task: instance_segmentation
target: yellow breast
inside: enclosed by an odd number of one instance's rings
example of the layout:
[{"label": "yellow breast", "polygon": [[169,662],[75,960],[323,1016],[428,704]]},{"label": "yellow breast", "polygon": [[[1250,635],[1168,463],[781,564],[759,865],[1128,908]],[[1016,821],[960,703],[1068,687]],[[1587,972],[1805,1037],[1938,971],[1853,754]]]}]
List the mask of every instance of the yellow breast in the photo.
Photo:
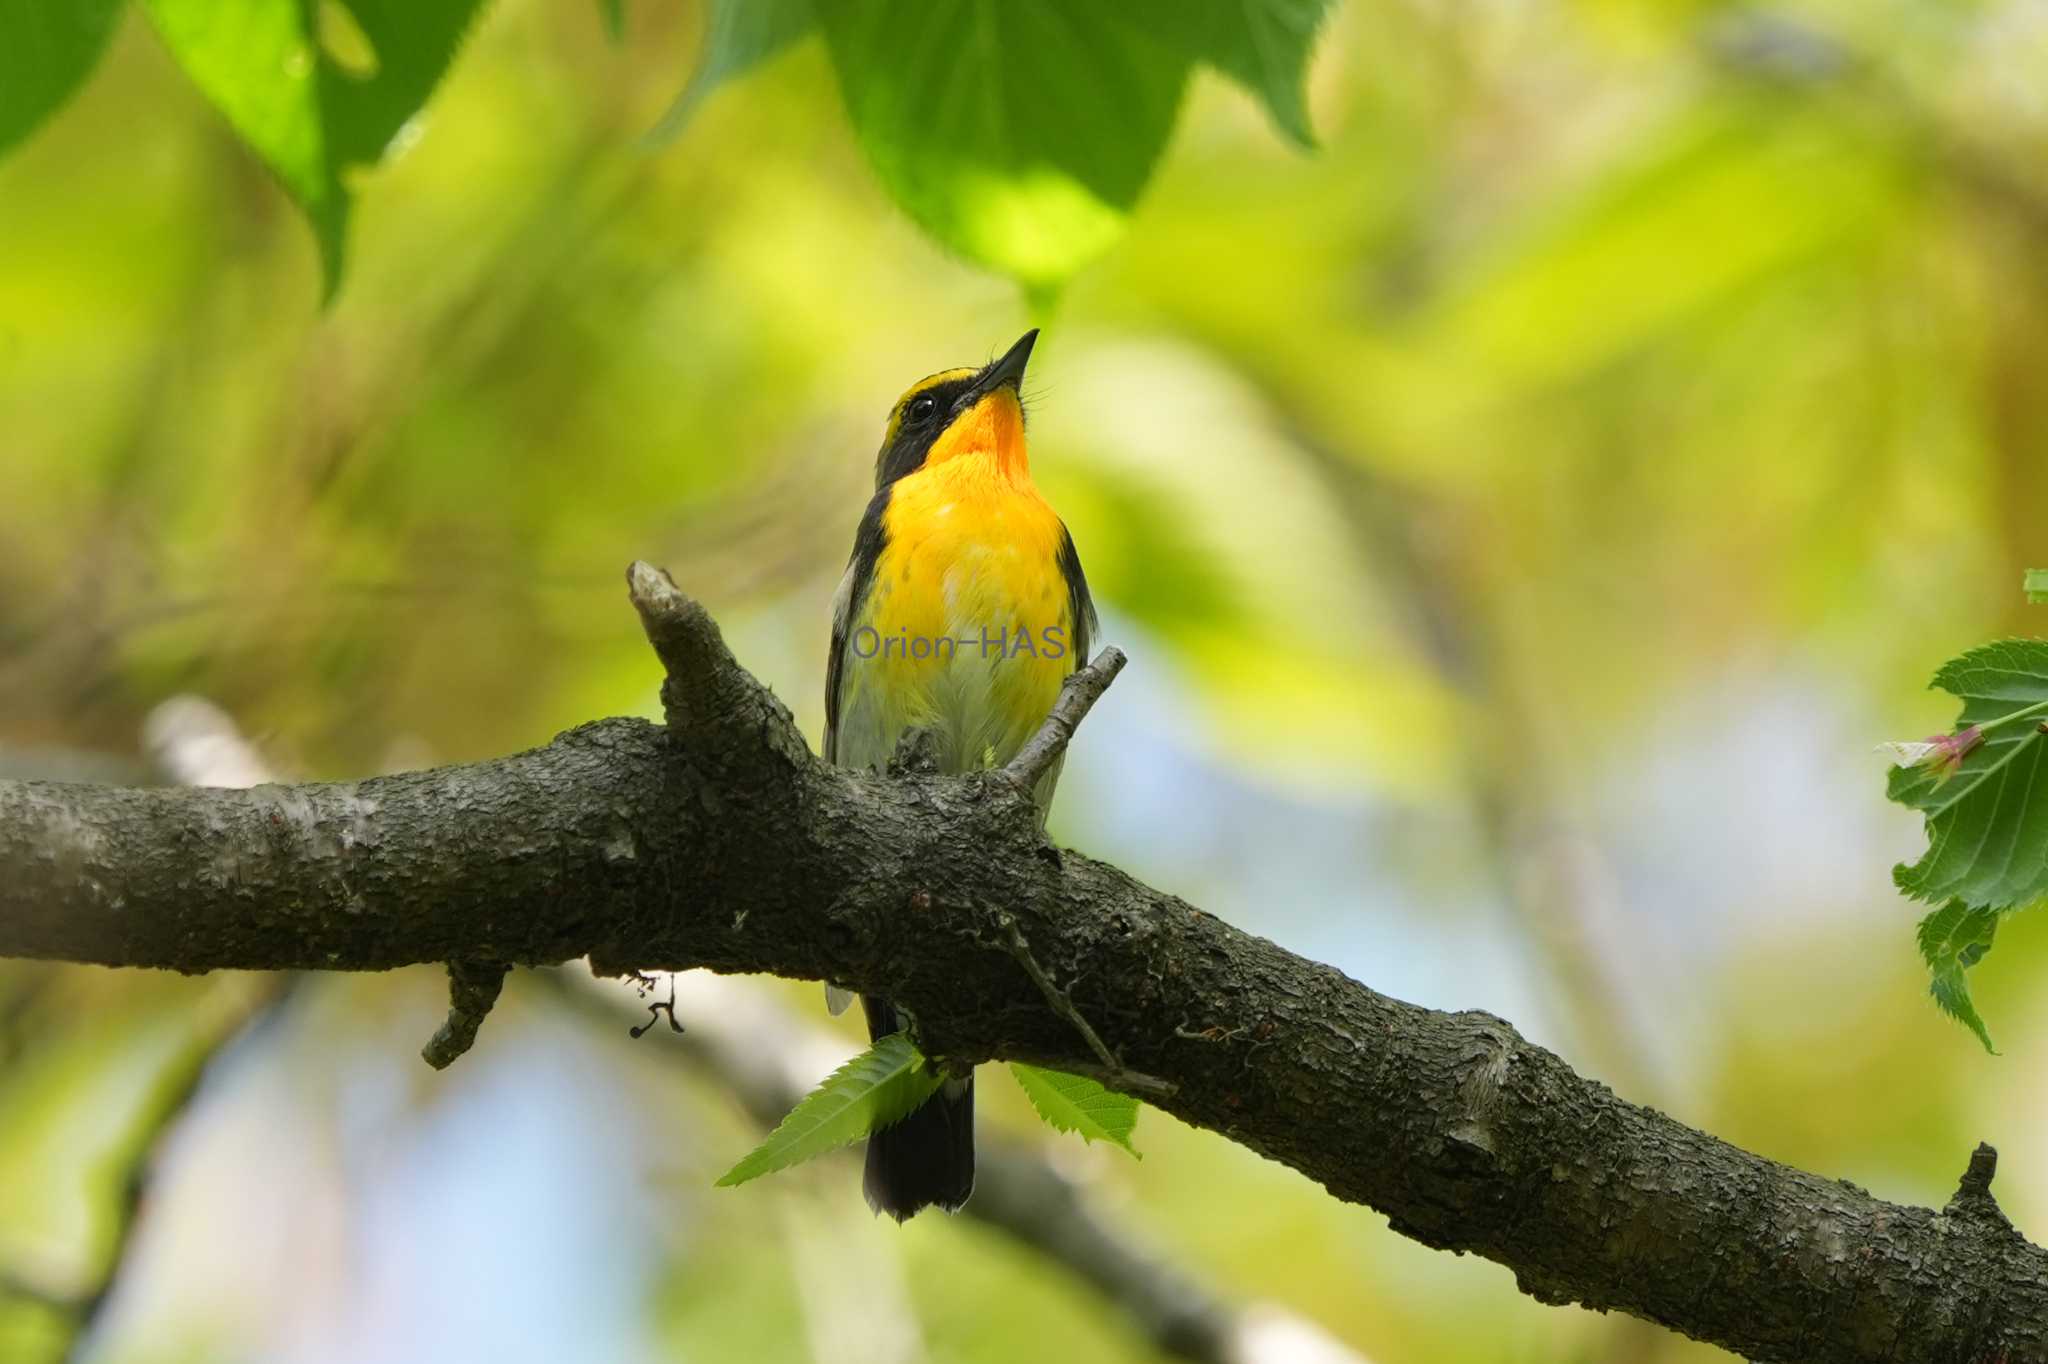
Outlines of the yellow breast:
[{"label": "yellow breast", "polygon": [[[883,522],[885,539],[866,598],[849,631],[844,709],[864,711],[874,743],[887,744],[908,725],[929,725],[941,733],[944,765],[958,771],[1008,760],[1043,720],[1075,662],[1069,589],[1059,568],[1062,523],[1029,481],[986,456],[971,453],[928,466],[895,482]],[[886,757],[846,754],[855,763]]]}]

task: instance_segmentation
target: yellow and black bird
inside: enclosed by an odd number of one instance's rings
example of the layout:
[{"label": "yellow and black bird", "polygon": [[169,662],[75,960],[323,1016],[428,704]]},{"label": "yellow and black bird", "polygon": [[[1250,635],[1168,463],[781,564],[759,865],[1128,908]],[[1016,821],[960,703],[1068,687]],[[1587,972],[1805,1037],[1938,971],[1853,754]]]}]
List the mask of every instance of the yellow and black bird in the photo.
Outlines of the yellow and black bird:
[{"label": "yellow and black bird", "polygon": [[[875,493],[859,524],[849,565],[836,597],[827,679],[825,757],[841,765],[882,768],[907,729],[933,730],[942,772],[962,772],[1006,763],[1045,720],[1067,675],[1084,665],[1095,615],[1072,538],[1030,477],[1020,384],[1036,338],[1034,329],[988,366],[941,371],[911,386],[891,411],[877,462]],[[951,1080],[906,1119],[869,1137],[863,1189],[872,1208],[902,1221],[928,1205],[957,1210],[971,1194],[974,1176],[972,1080]],[[870,1032],[877,1039],[901,1030],[903,1021],[889,1000],[863,995]],[[1036,791],[1042,820],[1059,774],[1056,765]],[[835,1013],[850,997],[828,987]]]}]

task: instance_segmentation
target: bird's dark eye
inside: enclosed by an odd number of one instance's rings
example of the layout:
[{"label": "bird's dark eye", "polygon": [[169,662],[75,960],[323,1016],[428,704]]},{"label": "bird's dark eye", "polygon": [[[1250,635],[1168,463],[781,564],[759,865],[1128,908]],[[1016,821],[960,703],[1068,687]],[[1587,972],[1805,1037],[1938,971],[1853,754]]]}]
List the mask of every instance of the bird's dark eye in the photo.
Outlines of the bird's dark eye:
[{"label": "bird's dark eye", "polygon": [[928,394],[912,400],[906,415],[911,422],[920,422],[930,417],[936,412],[938,405],[937,400]]}]

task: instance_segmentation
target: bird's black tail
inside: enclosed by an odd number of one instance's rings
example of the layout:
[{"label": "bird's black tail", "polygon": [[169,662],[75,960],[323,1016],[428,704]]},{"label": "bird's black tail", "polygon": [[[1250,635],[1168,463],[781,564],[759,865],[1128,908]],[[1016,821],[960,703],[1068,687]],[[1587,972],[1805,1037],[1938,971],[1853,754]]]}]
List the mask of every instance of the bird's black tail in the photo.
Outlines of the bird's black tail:
[{"label": "bird's black tail", "polygon": [[[972,1079],[946,1080],[939,1091],[903,1120],[868,1137],[863,1191],[871,1208],[902,1222],[928,1205],[956,1211],[967,1201],[974,1183],[973,1096]],[[903,1029],[894,1005],[873,996],[861,997],[872,1039],[879,1039]]]}]

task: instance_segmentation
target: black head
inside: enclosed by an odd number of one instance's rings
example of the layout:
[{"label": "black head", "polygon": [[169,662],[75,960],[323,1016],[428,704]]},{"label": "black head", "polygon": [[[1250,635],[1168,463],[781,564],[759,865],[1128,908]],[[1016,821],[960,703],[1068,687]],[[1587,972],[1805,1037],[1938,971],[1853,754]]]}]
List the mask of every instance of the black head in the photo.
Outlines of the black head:
[{"label": "black head", "polygon": [[939,438],[964,417],[977,412],[983,403],[999,395],[1018,404],[1018,423],[1021,429],[1021,401],[1017,391],[1038,334],[1035,329],[1027,333],[1002,356],[978,370],[965,368],[943,371],[917,382],[900,398],[892,410],[876,465],[876,485],[879,489],[923,467]]}]

